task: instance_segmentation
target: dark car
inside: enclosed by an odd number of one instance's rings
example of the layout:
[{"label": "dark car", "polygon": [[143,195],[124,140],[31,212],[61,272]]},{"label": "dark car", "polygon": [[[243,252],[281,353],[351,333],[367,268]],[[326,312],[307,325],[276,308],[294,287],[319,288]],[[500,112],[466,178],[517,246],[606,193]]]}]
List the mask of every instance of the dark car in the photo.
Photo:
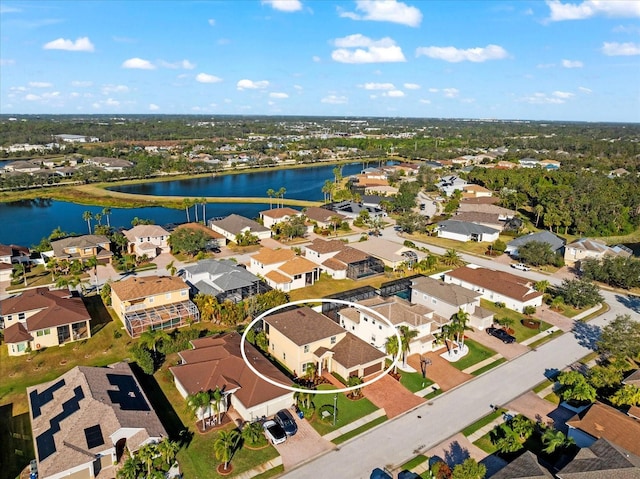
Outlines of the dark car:
[{"label": "dark car", "polygon": [[297,425],[294,418],[290,412],[290,411],[286,409],[282,409],[275,414],[274,419],[284,430],[288,436],[292,436],[296,434],[297,430]]},{"label": "dark car", "polygon": [[506,332],[504,329],[490,327],[486,329],[487,334],[491,335],[501,340],[503,343],[510,344],[515,342],[515,337]]}]

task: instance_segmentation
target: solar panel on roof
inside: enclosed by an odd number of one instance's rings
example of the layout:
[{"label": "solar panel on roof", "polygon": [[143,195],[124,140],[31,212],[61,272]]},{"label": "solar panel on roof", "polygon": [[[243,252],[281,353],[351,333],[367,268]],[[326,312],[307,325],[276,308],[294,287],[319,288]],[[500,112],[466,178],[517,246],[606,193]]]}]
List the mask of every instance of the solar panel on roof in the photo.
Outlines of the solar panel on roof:
[{"label": "solar panel on roof", "polygon": [[74,389],[74,396],[62,404],[62,411],[58,414],[50,419],[50,428],[35,438],[38,451],[38,457],[39,461],[42,461],[51,455],[56,452],[56,448],[54,439],[54,435],[60,431],[60,422],[62,421],[80,409],[80,402],[84,397],[83,389],[79,386]]},{"label": "solar panel on roof", "polygon": [[111,390],[107,391],[110,399],[113,404],[119,404],[121,410],[149,411],[150,407],[133,377],[129,375],[115,374],[107,374],[106,376],[110,384],[116,386],[118,390]]},{"label": "solar panel on roof", "polygon": [[66,380],[62,379],[40,393],[36,389],[29,394],[29,398],[31,405],[33,417],[34,419],[41,415],[41,407],[50,402],[53,398],[54,392],[61,388],[65,385],[65,381]]},{"label": "solar panel on roof", "polygon": [[100,425],[99,424],[84,429],[84,432],[87,444],[88,449],[92,449],[95,447],[105,444]]}]

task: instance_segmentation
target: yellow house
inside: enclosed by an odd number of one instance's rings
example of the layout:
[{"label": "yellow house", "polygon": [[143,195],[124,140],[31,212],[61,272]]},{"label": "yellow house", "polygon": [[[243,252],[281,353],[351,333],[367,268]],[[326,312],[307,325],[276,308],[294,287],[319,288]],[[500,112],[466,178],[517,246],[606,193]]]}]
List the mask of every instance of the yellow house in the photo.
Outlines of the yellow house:
[{"label": "yellow house", "polygon": [[196,306],[189,298],[189,286],[178,277],[134,277],[111,284],[111,291],[112,307],[132,337],[136,337],[149,329],[155,330],[181,327],[193,322],[199,322],[199,312]]},{"label": "yellow house", "polygon": [[329,318],[307,307],[296,309],[271,315],[263,320],[265,331],[269,340],[269,353],[287,367],[296,376],[304,376],[309,365],[316,364],[316,374],[335,372],[345,379],[351,376],[363,377],[381,372],[384,368],[385,354],[348,332]]}]

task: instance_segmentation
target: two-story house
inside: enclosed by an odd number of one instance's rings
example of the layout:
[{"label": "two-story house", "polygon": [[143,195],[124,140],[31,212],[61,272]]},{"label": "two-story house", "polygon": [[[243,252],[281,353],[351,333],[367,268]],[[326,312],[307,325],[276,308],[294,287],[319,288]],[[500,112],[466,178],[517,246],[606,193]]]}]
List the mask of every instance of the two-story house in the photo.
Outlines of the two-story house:
[{"label": "two-story house", "polygon": [[609,246],[602,241],[585,238],[581,238],[565,246],[564,257],[565,263],[569,266],[579,265],[582,260],[589,258],[600,260],[607,256],[613,257],[615,256],[630,257],[633,251],[623,245]]},{"label": "two-story house", "polygon": [[30,255],[29,248],[21,246],[0,244],[0,282],[10,281],[13,268],[13,263],[28,263],[30,260]]},{"label": "two-story house", "polygon": [[270,228],[276,224],[289,221],[292,218],[298,216],[302,216],[302,212],[289,207],[283,207],[281,208],[275,208],[263,211],[259,213],[265,227]]},{"label": "two-story house", "polygon": [[318,265],[321,270],[335,279],[343,279],[347,278],[355,280],[361,278],[383,273],[384,271],[384,265],[383,261],[343,242],[339,240],[325,240],[318,238],[304,248],[306,258]]},{"label": "two-story house", "polygon": [[264,292],[268,289],[257,276],[251,273],[247,269],[228,259],[219,260],[207,259],[199,261],[195,264],[184,267],[184,279],[191,287],[194,294],[198,293],[212,295],[221,303],[227,300],[238,302],[242,300]]},{"label": "two-story house", "polygon": [[111,296],[113,309],[126,328],[127,332],[133,337],[137,337],[147,330],[170,329],[185,326],[193,322],[198,322],[200,317],[198,308],[189,298],[189,285],[177,277],[131,277],[111,284]]},{"label": "two-story house", "polygon": [[236,242],[236,236],[243,234],[250,234],[262,239],[267,239],[271,237],[271,230],[257,222],[248,218],[236,214],[232,214],[220,220],[210,220],[208,226],[214,231],[224,236],[229,242]]},{"label": "two-story house", "polygon": [[342,222],[350,220],[346,216],[322,207],[308,207],[304,213],[308,220],[317,224],[319,228],[328,229],[334,229],[334,219]]},{"label": "two-story house", "polygon": [[8,347],[8,353],[12,356],[25,354],[28,349],[35,350],[48,347],[57,346],[91,337],[90,322],[91,318],[81,298],[71,296],[68,290],[50,290],[46,288],[37,288],[28,290],[0,301],[0,321],[4,326],[4,341]]},{"label": "two-story house", "polygon": [[248,268],[251,273],[262,276],[270,287],[286,292],[312,285],[319,279],[320,269],[315,263],[303,257],[297,256],[293,250],[287,249],[273,249],[264,247],[260,249],[257,253],[251,256],[250,263]]},{"label": "two-story house", "polygon": [[160,254],[169,252],[170,248],[168,241],[170,233],[160,226],[156,225],[138,225],[130,229],[122,232],[129,242],[127,250],[130,254],[134,254],[138,257],[146,255],[149,259],[154,258]]},{"label": "two-story house", "polygon": [[111,249],[111,242],[106,236],[100,235],[82,235],[51,241],[52,252],[42,254],[46,256],[52,256],[59,260],[65,260],[72,261],[74,260],[85,261],[95,256],[100,263],[110,263],[113,256]]},{"label": "two-story house", "polygon": [[290,370],[296,376],[304,376],[309,364],[315,364],[317,374],[335,372],[345,379],[351,376],[363,377],[379,373],[384,369],[386,355],[366,342],[349,332],[327,317],[307,307],[271,314],[263,319],[263,327],[268,337],[270,354]]},{"label": "two-story house", "polygon": [[479,267],[464,266],[445,273],[443,278],[445,283],[452,283],[477,292],[481,293],[483,298],[489,301],[503,303],[508,308],[522,313],[526,306],[542,306],[543,293],[535,290],[533,282],[526,278],[506,272]]}]

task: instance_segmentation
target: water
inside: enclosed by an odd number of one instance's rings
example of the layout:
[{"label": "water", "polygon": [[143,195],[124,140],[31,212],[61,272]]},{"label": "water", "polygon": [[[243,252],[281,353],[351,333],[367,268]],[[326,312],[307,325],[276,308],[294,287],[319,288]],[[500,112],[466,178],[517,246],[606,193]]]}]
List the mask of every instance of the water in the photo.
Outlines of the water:
[{"label": "water", "polygon": [[[208,196],[232,197],[245,196],[267,197],[266,190],[270,188],[277,190],[281,187],[286,188],[285,198],[292,198],[308,200],[323,200],[321,188],[327,179],[333,179],[332,166],[318,167],[203,178],[113,188],[114,190],[153,195],[186,196],[193,198]],[[57,227],[68,233],[88,234],[88,225],[82,218],[84,212],[101,213],[102,207],[84,205],[45,199],[0,203],[0,243],[5,244],[35,245]],[[159,207],[143,207],[139,208],[112,208],[111,226],[130,228],[133,217],[152,220],[157,224],[179,223],[187,221],[185,210]],[[261,211],[269,208],[269,202],[265,204],[247,204],[225,203],[207,204],[206,209],[207,218],[226,216],[233,213],[256,219]],[[343,175],[347,176],[359,172],[363,166],[360,162],[343,166]],[[190,219],[194,221],[194,207],[190,211]],[[197,215],[201,220],[201,208]],[[102,224],[106,224],[106,218],[102,218]]]}]

